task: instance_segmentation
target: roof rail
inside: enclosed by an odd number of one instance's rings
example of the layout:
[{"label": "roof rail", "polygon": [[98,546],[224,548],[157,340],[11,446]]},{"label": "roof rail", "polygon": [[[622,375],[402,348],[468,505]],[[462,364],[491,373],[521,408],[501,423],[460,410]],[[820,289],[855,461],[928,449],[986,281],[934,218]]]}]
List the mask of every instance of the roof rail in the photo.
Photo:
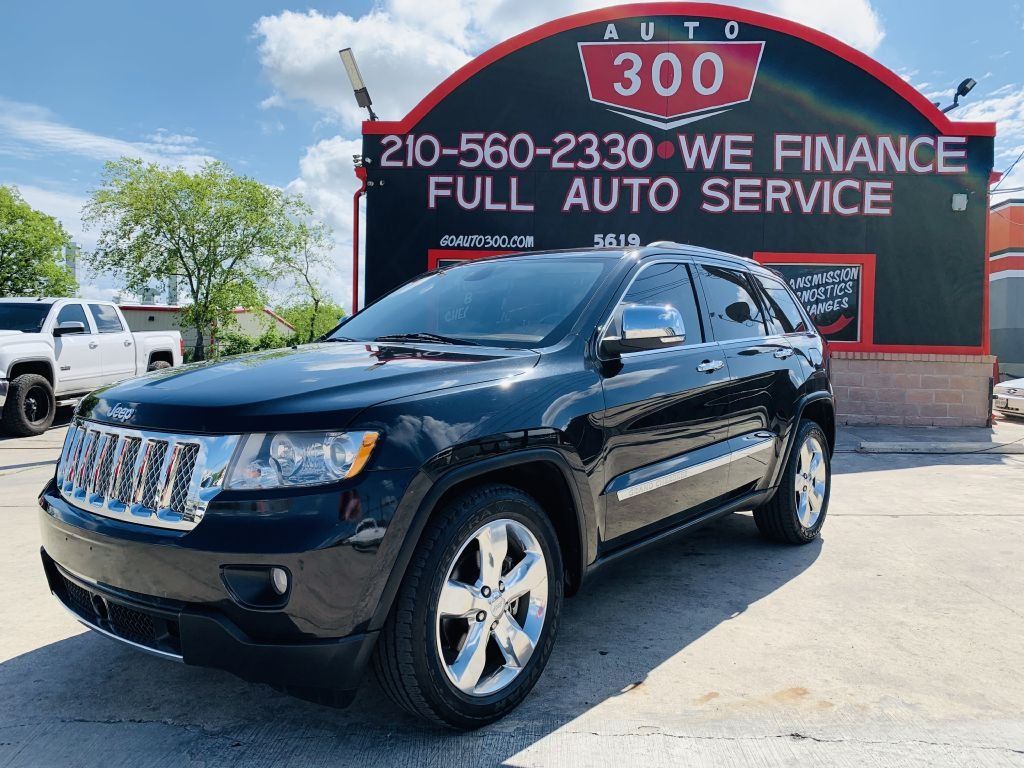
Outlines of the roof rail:
[{"label": "roof rail", "polygon": [[713,254],[735,258],[757,264],[757,260],[750,257],[739,255],[701,246],[683,244],[675,241],[656,241],[649,243],[647,247],[668,248],[684,250],[688,249]]}]

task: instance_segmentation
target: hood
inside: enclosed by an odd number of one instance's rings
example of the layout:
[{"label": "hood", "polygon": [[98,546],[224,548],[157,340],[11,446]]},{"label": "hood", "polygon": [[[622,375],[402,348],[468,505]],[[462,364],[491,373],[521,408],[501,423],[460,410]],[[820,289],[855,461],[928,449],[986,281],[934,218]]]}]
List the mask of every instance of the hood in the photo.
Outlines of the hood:
[{"label": "hood", "polygon": [[35,332],[23,332],[18,330],[0,329],[0,340],[7,341],[17,340],[20,341],[30,341],[49,340],[52,345],[53,337],[51,334],[46,334]]},{"label": "hood", "polygon": [[282,430],[343,429],[359,412],[373,405],[393,399],[458,386],[478,384],[520,374],[534,366],[540,356],[534,351],[439,345],[343,343],[334,342],[258,353],[160,371],[96,391],[81,404],[80,416],[113,424],[170,431],[220,434]]}]

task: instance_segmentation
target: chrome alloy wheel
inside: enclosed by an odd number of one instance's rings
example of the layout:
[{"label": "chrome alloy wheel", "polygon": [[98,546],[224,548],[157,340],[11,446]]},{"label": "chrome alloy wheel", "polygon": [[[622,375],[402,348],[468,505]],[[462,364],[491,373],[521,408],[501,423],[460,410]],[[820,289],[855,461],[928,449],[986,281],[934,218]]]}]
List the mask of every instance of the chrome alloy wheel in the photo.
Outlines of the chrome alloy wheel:
[{"label": "chrome alloy wheel", "polygon": [[827,472],[824,448],[817,438],[811,433],[800,447],[795,484],[797,507],[797,516],[804,529],[811,529],[817,523],[826,500],[826,490]]},{"label": "chrome alloy wheel", "polygon": [[504,689],[521,673],[534,652],[544,625],[549,594],[546,560],[537,537],[521,522],[500,518],[483,525],[463,543],[449,569],[439,597],[436,621],[436,645],[442,666],[452,684],[466,695],[488,696]]}]

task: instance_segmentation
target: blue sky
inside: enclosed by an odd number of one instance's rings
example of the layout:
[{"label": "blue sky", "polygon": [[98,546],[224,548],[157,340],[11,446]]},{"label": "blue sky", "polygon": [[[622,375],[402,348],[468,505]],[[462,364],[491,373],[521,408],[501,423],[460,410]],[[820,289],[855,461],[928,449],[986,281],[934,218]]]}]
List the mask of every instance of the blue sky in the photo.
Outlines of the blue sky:
[{"label": "blue sky", "polygon": [[[382,118],[397,118],[447,73],[493,43],[544,20],[601,4],[590,0],[395,0],[294,5],[266,0],[149,2],[60,0],[6,4],[0,34],[0,184],[16,184],[32,204],[59,218],[87,249],[94,237],[82,231],[77,214],[89,191],[98,183],[103,162],[125,153],[193,168],[211,156],[265,182],[302,193],[335,229],[340,270],[324,276],[339,299],[348,295],[344,267],[350,247],[352,177],[350,155],[356,149],[358,115],[336,56],[337,48],[354,45]],[[1000,121],[997,167],[1005,167],[1024,147],[1024,5],[1008,0],[910,2],[906,0],[749,0],[745,5],[816,26],[868,52],[934,98],[945,100],[962,77],[973,76],[980,83],[956,117]],[[107,279],[86,280],[82,291],[110,295],[116,287]],[[1012,186],[1024,186],[1024,174],[1013,174]]]}]

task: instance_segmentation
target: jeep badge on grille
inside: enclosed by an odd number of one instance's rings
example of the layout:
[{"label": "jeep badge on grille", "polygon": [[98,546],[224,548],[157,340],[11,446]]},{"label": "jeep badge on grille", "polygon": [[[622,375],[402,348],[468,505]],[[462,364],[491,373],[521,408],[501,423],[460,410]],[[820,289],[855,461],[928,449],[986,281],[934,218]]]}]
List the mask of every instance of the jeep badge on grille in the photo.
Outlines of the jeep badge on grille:
[{"label": "jeep badge on grille", "polygon": [[137,409],[130,407],[124,406],[119,403],[110,409],[108,416],[111,420],[122,421],[129,421],[135,414]]}]

